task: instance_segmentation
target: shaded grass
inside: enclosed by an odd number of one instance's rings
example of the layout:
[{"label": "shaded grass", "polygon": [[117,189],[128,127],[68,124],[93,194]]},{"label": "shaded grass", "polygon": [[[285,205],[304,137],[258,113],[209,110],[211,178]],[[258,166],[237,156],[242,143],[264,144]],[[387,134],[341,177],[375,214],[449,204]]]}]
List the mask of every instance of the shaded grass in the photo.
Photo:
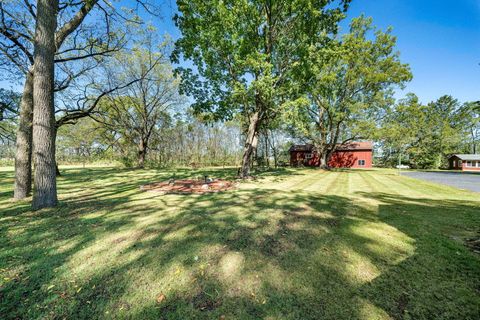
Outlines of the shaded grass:
[{"label": "shaded grass", "polygon": [[396,175],[394,171],[361,171],[347,170],[327,172],[312,169],[268,171],[259,174],[259,180],[242,183],[237,191],[202,195],[161,195],[139,191],[140,185],[161,180],[204,176],[227,178],[235,176],[235,169],[177,170],[122,170],[115,168],[93,168],[89,169],[67,169],[59,180],[60,204],[58,208],[31,212],[27,202],[11,202],[12,171],[0,171],[0,315],[4,318],[44,318],[217,319],[224,315],[226,319],[477,319],[480,315],[480,258],[464,245],[464,240],[476,235],[480,229],[480,200],[478,194],[432,184]]}]

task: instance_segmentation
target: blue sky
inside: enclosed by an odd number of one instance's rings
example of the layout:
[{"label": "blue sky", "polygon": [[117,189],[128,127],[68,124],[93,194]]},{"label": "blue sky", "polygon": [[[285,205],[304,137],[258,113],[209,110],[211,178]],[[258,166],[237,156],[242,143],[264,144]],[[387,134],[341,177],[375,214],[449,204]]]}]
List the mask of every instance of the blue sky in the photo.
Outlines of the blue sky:
[{"label": "blue sky", "polygon": [[[361,14],[373,17],[375,25],[383,29],[392,26],[394,35],[398,38],[397,46],[403,62],[410,64],[414,77],[403,92],[399,91],[397,97],[402,97],[408,92],[414,92],[425,103],[436,99],[445,94],[449,94],[462,101],[480,100],[480,0],[353,0],[348,15],[348,20]],[[179,36],[179,32],[170,20],[176,10],[175,1],[171,0],[165,0],[163,19],[155,23],[159,28],[171,34],[174,38]]]},{"label": "blue sky", "polygon": [[[407,85],[406,92],[416,93],[424,103],[436,99],[442,95],[449,94],[462,101],[480,100],[480,0],[353,0],[348,17],[358,16],[362,13],[373,18],[376,25],[382,28],[390,26],[394,28],[393,32],[398,38],[398,48],[401,53],[402,61],[410,64],[414,77],[413,81]],[[399,92],[398,96],[405,94]]]},{"label": "blue sky", "polygon": [[[410,64],[414,77],[405,90],[397,93],[397,97],[402,97],[407,92],[414,92],[425,103],[436,99],[442,95],[449,94],[462,101],[480,100],[480,0],[353,0],[348,15],[348,19],[364,14],[373,17],[375,25],[381,28],[393,27],[393,34],[398,37],[398,48],[403,62]],[[181,35],[174,25],[172,18],[176,11],[175,0],[158,0],[162,5],[162,17],[153,19],[152,23],[156,26],[161,33],[169,33],[174,39]],[[0,87],[12,87],[8,83],[0,82]],[[123,0],[124,3],[133,2],[133,0]]]}]

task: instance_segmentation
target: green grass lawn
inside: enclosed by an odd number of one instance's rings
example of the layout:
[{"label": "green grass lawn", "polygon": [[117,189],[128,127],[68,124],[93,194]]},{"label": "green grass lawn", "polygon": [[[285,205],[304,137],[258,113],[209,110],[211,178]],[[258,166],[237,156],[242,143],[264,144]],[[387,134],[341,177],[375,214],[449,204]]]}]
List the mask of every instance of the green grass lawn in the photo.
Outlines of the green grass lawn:
[{"label": "green grass lawn", "polygon": [[480,256],[464,244],[466,239],[478,236],[480,228],[480,195],[400,176],[394,171],[355,171],[283,170],[264,173],[259,180],[242,183],[236,191],[204,195],[163,195],[139,191],[140,185],[173,177],[201,176],[226,177],[234,175],[234,170],[130,170],[111,168],[68,168],[59,180],[59,208],[30,212],[29,202],[12,202],[13,172],[7,168],[0,172],[0,319],[7,319],[283,319],[480,319]]}]

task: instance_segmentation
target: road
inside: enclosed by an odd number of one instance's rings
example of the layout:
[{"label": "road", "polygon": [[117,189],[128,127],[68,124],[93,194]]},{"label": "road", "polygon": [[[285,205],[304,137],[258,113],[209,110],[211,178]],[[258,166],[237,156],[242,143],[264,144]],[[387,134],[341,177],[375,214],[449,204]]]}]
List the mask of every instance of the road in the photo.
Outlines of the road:
[{"label": "road", "polygon": [[409,177],[428,181],[458,188],[472,191],[476,192],[480,192],[480,174],[471,173],[453,172],[426,172],[412,171],[410,172],[402,172],[401,174]]}]

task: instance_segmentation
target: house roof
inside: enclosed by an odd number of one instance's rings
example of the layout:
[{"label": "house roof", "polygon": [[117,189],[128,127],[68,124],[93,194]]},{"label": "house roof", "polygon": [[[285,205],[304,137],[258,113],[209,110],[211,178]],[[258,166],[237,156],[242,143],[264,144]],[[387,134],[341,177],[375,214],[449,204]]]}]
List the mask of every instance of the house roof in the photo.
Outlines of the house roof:
[{"label": "house roof", "polygon": [[290,151],[313,151],[314,148],[312,144],[306,144],[304,145],[292,145],[289,150]]},{"label": "house roof", "polygon": [[450,158],[455,156],[462,160],[470,161],[475,160],[480,160],[480,154],[453,154],[455,155],[451,155]]},{"label": "house roof", "polygon": [[[343,145],[338,145],[336,149],[336,150],[341,151],[362,150],[373,150],[373,144],[370,142],[350,142]],[[314,146],[311,144],[306,144],[302,145],[292,145],[289,150],[290,152],[295,151],[297,151],[310,152],[314,150]]]},{"label": "house roof", "polygon": [[373,145],[372,142],[350,142],[343,145],[338,146],[337,149],[338,150],[371,150],[373,149]]}]

